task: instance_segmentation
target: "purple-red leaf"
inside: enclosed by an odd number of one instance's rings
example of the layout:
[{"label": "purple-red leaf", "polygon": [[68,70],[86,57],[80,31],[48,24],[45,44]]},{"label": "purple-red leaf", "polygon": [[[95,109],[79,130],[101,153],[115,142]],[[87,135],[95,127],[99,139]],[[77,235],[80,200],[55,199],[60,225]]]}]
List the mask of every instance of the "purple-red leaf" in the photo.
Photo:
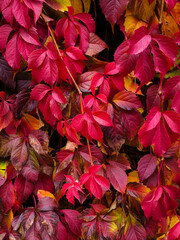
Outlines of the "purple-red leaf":
[{"label": "purple-red leaf", "polygon": [[106,170],[107,176],[110,182],[116,190],[122,193],[123,194],[126,188],[127,182],[127,176],[125,172],[118,166],[120,165],[117,165],[111,164],[111,161],[109,161],[109,165],[106,165]]},{"label": "purple-red leaf", "polygon": [[141,182],[142,182],[150,176],[151,176],[154,171],[155,171],[157,164],[157,157],[156,157],[151,154],[148,154],[144,156],[139,160],[137,169],[138,171],[139,177]]},{"label": "purple-red leaf", "polygon": [[108,21],[113,25],[116,23],[123,14],[129,2],[129,0],[100,0],[100,5],[105,16]]}]

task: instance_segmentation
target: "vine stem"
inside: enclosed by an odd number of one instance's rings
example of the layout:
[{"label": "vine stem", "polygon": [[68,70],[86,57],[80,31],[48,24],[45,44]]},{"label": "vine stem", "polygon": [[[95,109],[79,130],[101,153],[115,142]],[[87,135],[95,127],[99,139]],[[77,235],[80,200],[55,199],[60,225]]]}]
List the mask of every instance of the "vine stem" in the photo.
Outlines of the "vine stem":
[{"label": "vine stem", "polygon": [[161,5],[161,11],[160,13],[159,24],[163,23],[162,22],[162,18],[164,6],[164,0],[162,0]]},{"label": "vine stem", "polygon": [[163,161],[162,159],[161,163],[158,173],[158,186],[161,185],[160,176],[161,170],[163,165]]},{"label": "vine stem", "polygon": [[[64,61],[63,57],[60,51],[52,30],[47,22],[44,17],[42,13],[41,15],[45,22],[48,27],[48,29],[49,31],[55,46],[58,53],[61,59],[65,65],[65,67],[68,73],[71,78],[74,85],[79,95],[80,99],[80,103],[81,113],[84,114],[83,101],[82,97],[82,93],[77,84],[69,69],[66,65]],[[91,165],[93,165],[92,153],[91,152],[89,141],[90,140],[86,138],[88,148],[90,159]]]}]

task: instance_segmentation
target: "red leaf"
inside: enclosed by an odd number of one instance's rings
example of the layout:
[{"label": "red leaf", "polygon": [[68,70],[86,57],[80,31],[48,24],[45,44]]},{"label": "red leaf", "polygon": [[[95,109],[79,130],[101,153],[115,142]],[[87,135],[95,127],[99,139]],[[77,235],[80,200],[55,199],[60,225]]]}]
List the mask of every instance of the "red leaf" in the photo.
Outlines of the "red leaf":
[{"label": "red leaf", "polygon": [[12,208],[15,202],[14,186],[13,185],[11,181],[10,182],[6,182],[2,187],[1,185],[0,192],[0,198],[1,198],[3,202],[4,212],[5,213]]},{"label": "red leaf", "polygon": [[13,29],[12,28],[9,24],[5,24],[1,26],[0,27],[0,33],[1,31],[0,40],[0,50],[3,52],[6,47],[6,45],[8,38],[10,34]]},{"label": "red leaf", "polygon": [[146,94],[147,94],[147,108],[148,112],[154,107],[159,107],[160,109],[160,95],[158,89],[159,91],[159,86],[157,85],[153,85],[149,87]]},{"label": "red leaf", "polygon": [[179,238],[180,236],[180,222],[176,223],[170,230],[168,236],[168,240],[175,240]]},{"label": "red leaf", "polygon": [[150,176],[151,176],[154,171],[155,171],[157,164],[157,157],[156,157],[151,154],[148,154],[144,156],[139,160],[137,169],[138,171],[139,177],[141,182],[142,182]]},{"label": "red leaf", "polygon": [[130,54],[138,54],[144,51],[149,45],[151,41],[151,35],[149,35],[146,27],[144,26],[143,26],[139,28],[135,31],[134,35],[130,38],[129,43],[130,44],[129,51]]},{"label": "red leaf", "polygon": [[38,180],[35,187],[34,192],[36,195],[37,193],[37,192],[39,189],[42,190],[48,191],[52,193],[54,192],[54,184],[51,178],[51,177],[44,173],[40,173],[38,177]]},{"label": "red leaf", "polygon": [[67,209],[62,209],[64,210],[59,211],[64,214],[65,221],[66,221],[70,229],[76,236],[80,236],[81,234],[81,228],[82,220],[81,220],[77,217],[79,217],[79,212],[75,210]]},{"label": "red leaf", "polygon": [[148,115],[147,116],[144,126],[144,130],[147,131],[154,129],[156,127],[160,121],[161,117],[161,113],[159,108],[157,107],[153,107],[150,111]]},{"label": "red leaf", "polygon": [[151,47],[151,51],[153,55],[154,59],[154,65],[155,71],[156,71],[160,72],[161,78],[162,80],[164,77],[168,70],[169,71],[171,66],[171,62],[169,60],[157,46],[152,44]]},{"label": "red leaf", "polygon": [[163,116],[169,127],[172,131],[176,133],[180,133],[180,114],[176,112],[168,110],[163,112]]},{"label": "red leaf", "polygon": [[155,74],[153,58],[151,54],[149,49],[146,49],[141,53],[136,65],[134,72],[134,74],[141,82],[141,87],[149,82],[154,78]]},{"label": "red leaf", "polygon": [[[170,146],[171,142],[170,138],[166,129],[162,122],[160,121],[158,125],[157,124],[157,129],[152,141],[152,143],[154,146],[154,153],[158,156],[162,156],[167,150]],[[163,140],[167,139],[166,140],[166,141]]]},{"label": "red leaf", "polygon": [[28,0],[24,0],[24,1],[26,5],[30,10],[31,8],[34,14],[34,23],[36,24],[37,21],[39,17],[42,10],[44,0],[38,0],[34,1]]},{"label": "red leaf", "polygon": [[95,165],[93,166],[92,166],[88,169],[88,173],[86,173],[81,176],[81,181],[80,179],[81,185],[85,184],[85,186],[91,194],[93,194],[96,198],[101,199],[104,194],[102,188],[109,189],[109,183],[105,177],[98,175],[96,175],[96,174],[102,166],[103,165]]},{"label": "red leaf", "polygon": [[165,0],[165,1],[169,6],[169,10],[172,10],[178,1],[179,0]]},{"label": "red leaf", "polygon": [[67,238],[67,233],[66,229],[62,223],[61,222],[60,220],[57,225],[57,231],[58,239],[66,240]]},{"label": "red leaf", "polygon": [[114,55],[114,59],[116,63],[118,70],[119,68],[119,73],[123,76],[125,76],[133,70],[134,70],[135,66],[139,56],[137,55],[133,55],[129,54],[129,45],[128,41],[126,41],[119,45],[119,46],[116,50]]},{"label": "red leaf", "polygon": [[170,60],[174,62],[177,56],[178,52],[178,47],[173,38],[167,36],[161,35],[156,35],[152,38],[158,43],[160,49]]},{"label": "red leaf", "polygon": [[129,0],[117,0],[119,1],[113,0],[100,0],[100,5],[105,16],[108,21],[113,25],[116,23],[123,14],[129,2]]},{"label": "red leaf", "polygon": [[114,96],[112,100],[114,101],[112,102],[115,102],[117,106],[126,110],[131,110],[136,109],[141,107],[141,103],[137,96],[133,92],[124,90],[120,92],[119,92],[116,94]]},{"label": "red leaf", "polygon": [[95,120],[96,121],[100,124],[104,126],[112,126],[113,124],[110,116],[106,112],[100,111],[96,111],[98,112],[93,112],[93,117]]},{"label": "red leaf", "polygon": [[108,178],[110,182],[116,190],[122,193],[122,195],[125,191],[127,183],[127,177],[126,173],[117,165],[116,167],[114,164],[110,164],[113,162],[111,161],[109,161],[109,164],[111,165],[106,165],[106,173]]},{"label": "red leaf", "polygon": [[172,107],[171,105],[172,109],[173,109],[180,114],[180,90],[177,92],[176,93],[174,97],[172,103]]},{"label": "red leaf", "polygon": [[14,34],[12,38],[11,38],[7,44],[6,49],[5,55],[4,56],[9,65],[14,69],[12,70],[18,70],[20,66],[21,59],[20,57],[20,53],[19,53],[17,44],[18,34]]},{"label": "red leaf", "polygon": [[167,80],[162,89],[162,92],[165,100],[168,99],[173,98],[176,93],[176,92],[180,90],[180,76],[175,76]]},{"label": "red leaf", "polygon": [[16,170],[21,170],[22,166],[24,165],[28,158],[28,154],[27,147],[25,141],[23,141],[19,143],[16,147],[12,149],[11,156],[11,161]]},{"label": "red leaf", "polygon": [[34,184],[25,179],[21,174],[17,176],[14,183],[14,187],[17,195],[17,198],[20,203],[24,203],[31,194],[34,188]]},{"label": "red leaf", "polygon": [[28,9],[26,5],[20,0],[15,0],[13,1],[12,12],[17,22],[25,28],[28,29],[30,25],[30,19],[28,13]]},{"label": "red leaf", "polygon": [[60,89],[58,87],[54,86],[52,93],[52,96],[56,102],[61,103],[66,103],[66,100],[64,95]]},{"label": "red leaf", "polygon": [[34,100],[38,101],[42,100],[45,96],[51,89],[50,87],[44,84],[38,84],[32,89],[31,94],[31,99]]}]

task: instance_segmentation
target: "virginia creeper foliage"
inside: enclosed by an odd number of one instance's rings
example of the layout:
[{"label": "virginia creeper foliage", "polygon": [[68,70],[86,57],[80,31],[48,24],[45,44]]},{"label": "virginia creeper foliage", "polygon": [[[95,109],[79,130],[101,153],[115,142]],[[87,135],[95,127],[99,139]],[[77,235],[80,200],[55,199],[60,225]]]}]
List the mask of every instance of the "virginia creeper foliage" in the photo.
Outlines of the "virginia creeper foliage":
[{"label": "virginia creeper foliage", "polygon": [[176,240],[180,239],[180,78],[180,4],[178,0],[19,0],[0,0],[0,163],[0,239],[51,240],[146,240],[161,239]]}]

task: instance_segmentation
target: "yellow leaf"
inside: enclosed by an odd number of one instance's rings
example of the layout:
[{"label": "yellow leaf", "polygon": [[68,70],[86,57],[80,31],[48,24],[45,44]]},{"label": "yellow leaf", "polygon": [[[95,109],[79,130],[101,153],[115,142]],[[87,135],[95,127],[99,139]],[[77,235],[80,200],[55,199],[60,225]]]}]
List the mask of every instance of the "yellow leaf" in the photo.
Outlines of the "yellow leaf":
[{"label": "yellow leaf", "polygon": [[5,178],[6,179],[7,178],[7,174],[6,170],[8,163],[8,161],[5,161],[1,160],[0,163],[0,178]]},{"label": "yellow leaf", "polygon": [[124,83],[126,90],[131,91],[134,93],[141,95],[143,95],[140,89],[138,92],[136,92],[138,87],[139,87],[137,83],[136,82],[136,77],[135,79],[134,74],[133,72],[129,74],[125,77],[124,78]]},{"label": "yellow leaf", "polygon": [[51,2],[53,6],[54,5],[55,5],[55,9],[61,11],[61,12],[68,11],[68,8],[66,7],[71,6],[71,1],[69,0],[51,0],[47,2]]},{"label": "yellow leaf", "polygon": [[89,12],[91,4],[91,0],[82,0],[84,7],[84,12],[87,13]]},{"label": "yellow leaf", "polygon": [[141,20],[148,23],[153,15],[154,15],[154,11],[156,4],[156,0],[154,0],[150,5],[149,0],[131,0],[128,6],[129,6],[128,9],[130,9],[132,13],[132,15],[139,19],[140,20]]},{"label": "yellow leaf", "polygon": [[71,0],[71,3],[74,9],[74,14],[78,13],[82,13],[83,12],[83,8],[81,0]]},{"label": "yellow leaf", "polygon": [[22,122],[28,127],[26,128],[30,128],[32,130],[37,130],[39,129],[44,125],[41,120],[38,119],[29,114],[25,114],[23,118],[22,117]]},{"label": "yellow leaf", "polygon": [[131,182],[135,182],[139,183],[140,182],[139,178],[138,173],[135,169],[134,171],[130,172],[128,176],[128,183]]},{"label": "yellow leaf", "polygon": [[132,36],[134,33],[134,31],[142,26],[147,26],[147,23],[144,22],[140,20],[140,21],[134,16],[130,15],[130,16],[125,17],[125,20],[124,25],[126,33],[128,38]]},{"label": "yellow leaf", "polygon": [[45,197],[48,197],[54,199],[56,202],[56,200],[55,196],[51,193],[47,191],[43,190],[38,190],[37,194],[38,200],[40,200]]},{"label": "yellow leaf", "polygon": [[2,222],[2,226],[6,227],[10,230],[13,218],[13,212],[11,208],[4,216]]},{"label": "yellow leaf", "polygon": [[162,21],[162,33],[167,36],[172,37],[173,37],[174,34],[179,31],[178,25],[174,19],[169,13],[167,16],[167,12],[163,12]]},{"label": "yellow leaf", "polygon": [[171,10],[171,14],[173,17],[176,23],[179,23],[180,19],[180,3],[176,3],[175,7]]},{"label": "yellow leaf", "polygon": [[177,216],[175,214],[171,219],[169,229],[171,229],[175,224],[179,222],[179,220]]}]

